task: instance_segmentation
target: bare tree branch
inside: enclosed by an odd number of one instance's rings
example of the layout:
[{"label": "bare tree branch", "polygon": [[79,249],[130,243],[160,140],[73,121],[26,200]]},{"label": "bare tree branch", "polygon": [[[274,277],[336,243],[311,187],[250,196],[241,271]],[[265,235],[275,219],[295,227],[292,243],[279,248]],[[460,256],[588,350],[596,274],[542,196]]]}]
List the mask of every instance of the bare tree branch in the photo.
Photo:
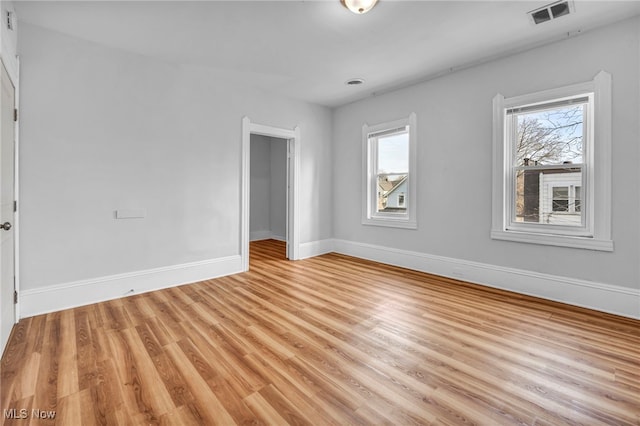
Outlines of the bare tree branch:
[{"label": "bare tree branch", "polygon": [[526,161],[530,164],[562,164],[568,162],[582,162],[582,139],[583,110],[581,105],[571,107],[539,112],[518,116],[517,136],[515,150],[516,148],[517,165],[524,165]]}]

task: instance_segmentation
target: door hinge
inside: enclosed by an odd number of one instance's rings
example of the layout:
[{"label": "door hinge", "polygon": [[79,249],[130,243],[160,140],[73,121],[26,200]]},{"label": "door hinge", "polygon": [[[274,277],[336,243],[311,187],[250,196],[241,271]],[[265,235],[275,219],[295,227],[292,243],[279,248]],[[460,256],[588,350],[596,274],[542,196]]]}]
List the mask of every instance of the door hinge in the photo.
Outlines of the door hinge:
[{"label": "door hinge", "polygon": [[14,304],[17,304],[18,302],[18,292],[16,291],[14,291]]},{"label": "door hinge", "polygon": [[14,122],[17,122],[18,120],[18,111],[15,107],[14,109]]},{"label": "door hinge", "polygon": [[17,212],[17,202],[18,201],[14,200],[14,212]]},{"label": "door hinge", "polygon": [[6,28],[11,31],[13,31],[15,26],[15,15],[13,11],[8,11],[7,9],[6,14]]}]

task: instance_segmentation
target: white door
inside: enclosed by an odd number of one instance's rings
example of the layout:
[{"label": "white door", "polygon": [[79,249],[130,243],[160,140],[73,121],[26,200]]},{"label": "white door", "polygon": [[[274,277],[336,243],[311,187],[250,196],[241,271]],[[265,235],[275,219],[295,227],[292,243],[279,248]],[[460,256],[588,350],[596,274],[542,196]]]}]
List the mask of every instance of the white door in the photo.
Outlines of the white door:
[{"label": "white door", "polygon": [[4,66],[0,66],[1,70],[0,131],[0,261],[0,353],[3,351],[15,321],[14,293],[15,289],[14,276],[14,230],[12,226],[14,222],[14,166],[15,130],[14,126],[15,90],[10,78]]}]

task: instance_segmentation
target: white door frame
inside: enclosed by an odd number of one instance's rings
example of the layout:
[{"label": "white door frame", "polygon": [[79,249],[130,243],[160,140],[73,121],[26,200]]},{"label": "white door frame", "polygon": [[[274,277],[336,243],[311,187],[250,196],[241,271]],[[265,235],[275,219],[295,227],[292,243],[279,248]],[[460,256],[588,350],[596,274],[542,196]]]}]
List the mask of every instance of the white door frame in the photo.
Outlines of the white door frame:
[{"label": "white door frame", "polygon": [[298,126],[293,129],[280,128],[254,123],[246,115],[242,120],[241,187],[241,204],[240,253],[243,271],[249,271],[250,210],[250,138],[251,134],[273,137],[287,140],[288,150],[287,183],[288,181],[287,202],[287,257],[291,260],[299,260],[299,223],[298,182],[300,158],[300,130]]},{"label": "white door frame", "polygon": [[[18,137],[19,129],[17,115],[12,123],[13,129],[13,134],[14,156],[13,160],[14,198],[14,210],[12,222],[13,242],[13,288],[16,295],[19,291],[19,261],[18,257],[19,237],[18,231],[19,227],[19,221],[17,208],[19,195],[18,168],[19,163],[18,159],[19,154]],[[5,62],[5,56],[0,56],[0,65],[6,72],[9,82],[14,87],[14,101],[13,105],[0,105],[1,109],[10,108],[12,113],[14,109],[17,111],[19,107],[19,91],[18,78],[19,58],[16,56],[13,61]],[[17,324],[20,318],[20,311],[17,299],[13,304],[13,323]],[[6,343],[5,341],[0,341],[0,355],[4,351]],[[12,300],[15,295],[11,294]]]},{"label": "white door frame", "polygon": [[[20,292],[20,261],[19,257],[20,247],[20,216],[19,167],[19,131],[20,113],[16,118],[18,119],[14,121],[14,198],[15,202],[14,221],[14,290],[19,296]],[[20,87],[19,83],[20,59],[17,55],[15,59],[16,74],[14,83],[15,93],[15,109],[20,112]],[[20,297],[18,297],[16,303],[14,304],[15,322],[17,324],[21,318],[20,311]]]}]

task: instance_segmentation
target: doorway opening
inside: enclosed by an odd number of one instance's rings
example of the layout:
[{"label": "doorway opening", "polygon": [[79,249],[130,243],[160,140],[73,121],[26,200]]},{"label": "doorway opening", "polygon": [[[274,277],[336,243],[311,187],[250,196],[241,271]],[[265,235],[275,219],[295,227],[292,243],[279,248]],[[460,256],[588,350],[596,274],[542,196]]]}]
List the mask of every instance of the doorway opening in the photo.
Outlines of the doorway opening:
[{"label": "doorway opening", "polygon": [[[260,194],[252,195],[252,191],[259,192],[259,188],[252,188],[251,181],[252,146],[251,139],[263,145],[256,145],[256,161],[261,158],[265,161],[266,143],[269,143],[269,156],[279,157],[272,162],[269,158],[269,168],[274,167],[280,169],[275,172],[280,175],[281,182],[284,167],[285,191],[268,195],[270,208],[275,202],[274,209],[279,211],[280,225],[276,225],[276,229],[269,229],[270,237],[284,237],[286,258],[290,260],[297,260],[299,256],[298,186],[299,154],[300,132],[298,127],[287,129],[254,123],[246,116],[242,122],[243,129],[242,138],[241,216],[240,251],[243,271],[249,271],[249,258],[251,234],[252,208],[252,203],[264,202],[265,197],[260,198]],[[258,231],[267,231],[255,228],[253,239],[263,238],[266,234]],[[265,205],[257,205],[257,211],[265,210]],[[254,211],[254,224],[259,221],[256,211]],[[282,210],[284,210],[284,225],[282,219]],[[263,190],[266,186],[266,182],[262,181]],[[266,168],[265,163],[261,164],[256,162]]]},{"label": "doorway opening", "polygon": [[[290,140],[255,134],[250,134],[250,242],[266,240],[274,240],[286,243],[272,245],[272,257],[277,258],[287,258],[286,244],[288,240],[287,236],[288,168],[288,156]],[[250,244],[250,258],[253,253],[255,245]]]}]

